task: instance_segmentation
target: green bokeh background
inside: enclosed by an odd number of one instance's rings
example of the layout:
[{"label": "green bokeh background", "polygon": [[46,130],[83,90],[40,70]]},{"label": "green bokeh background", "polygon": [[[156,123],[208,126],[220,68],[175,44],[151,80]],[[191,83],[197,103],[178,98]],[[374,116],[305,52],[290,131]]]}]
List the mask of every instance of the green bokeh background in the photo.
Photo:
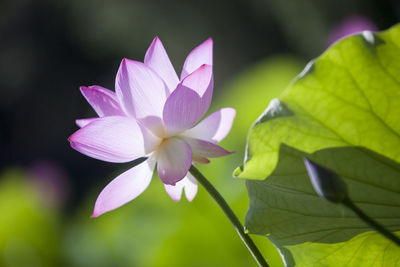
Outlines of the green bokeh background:
[{"label": "green bokeh background", "polygon": [[[235,167],[242,164],[248,129],[267,106],[270,100],[281,93],[309,60],[319,55],[329,44],[331,33],[347,18],[361,15],[376,25],[377,29],[386,29],[400,19],[400,6],[397,1],[343,0],[323,3],[317,0],[284,1],[280,0],[163,1],[157,0],[89,0],[85,1],[71,0],[5,0],[0,2],[0,267],[42,266],[257,266],[229,222],[217,205],[201,187],[192,204],[184,199],[177,203],[170,199],[158,177],[154,177],[148,189],[131,203],[95,219],[89,219],[97,196],[105,185],[130,166],[106,163],[85,157],[69,147],[67,139],[77,128],[73,123],[76,118],[89,117],[94,114],[79,92],[78,86],[97,84],[113,89],[116,70],[122,57],[142,60],[147,47],[156,35],[161,38],[178,73],[187,53],[198,44],[211,36],[214,40],[214,69],[215,79],[214,98],[209,113],[223,107],[234,107],[237,115],[231,132],[221,144],[224,148],[237,153],[198,167],[226,199],[243,223],[248,206],[248,199],[244,181],[231,177]],[[282,266],[279,254],[264,236],[252,236],[271,266]],[[38,161],[46,163],[50,170],[45,174],[35,171],[33,167]]]},{"label": "green bokeh background", "polygon": [[[88,218],[101,185],[96,187],[70,216],[66,217],[53,208],[44,206],[37,193],[29,184],[29,179],[24,171],[20,169],[3,171],[0,186],[0,249],[3,254],[2,266],[55,266],[62,263],[68,266],[256,266],[244,245],[228,220],[213,200],[202,187],[191,204],[185,199],[176,203],[168,197],[160,180],[156,175],[147,190],[138,198],[121,208],[94,219]],[[241,163],[244,151],[247,130],[271,99],[279,94],[288,84],[291,79],[301,70],[302,62],[287,56],[277,56],[256,64],[237,77],[224,89],[228,94],[215,99],[210,112],[225,106],[234,107],[237,111],[237,116],[230,135],[222,142],[222,146],[237,153],[224,158],[213,159],[211,164],[198,166],[231,205],[239,218],[243,221],[248,205],[248,199],[243,180],[234,179],[231,175],[234,168]],[[278,253],[266,238],[254,236],[255,241],[272,266],[282,266]],[[106,178],[110,180],[124,170],[120,170]],[[239,102],[235,99],[244,100]]]}]

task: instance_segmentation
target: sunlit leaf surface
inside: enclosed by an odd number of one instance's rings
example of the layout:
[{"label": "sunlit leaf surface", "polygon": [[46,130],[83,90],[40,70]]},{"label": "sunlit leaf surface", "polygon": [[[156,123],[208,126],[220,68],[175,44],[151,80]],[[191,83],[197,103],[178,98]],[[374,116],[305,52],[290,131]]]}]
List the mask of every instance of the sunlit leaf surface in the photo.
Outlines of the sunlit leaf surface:
[{"label": "sunlit leaf surface", "polygon": [[277,165],[279,146],[283,143],[309,153],[325,148],[347,146],[362,146],[399,162],[400,156],[400,119],[400,27],[398,26],[377,35],[369,32],[348,38],[337,43],[316,60],[308,64],[304,71],[298,76],[289,89],[280,98],[272,101],[267,109],[257,121],[251,130],[248,145],[248,153],[243,171],[236,171],[239,177],[262,180],[270,174]]},{"label": "sunlit leaf surface", "polygon": [[[296,262],[300,262],[295,266],[352,266],[356,267],[360,266],[367,267],[390,267],[398,266],[400,258],[399,248],[393,243],[375,232],[368,232],[357,236],[347,242],[342,242],[334,244],[326,244],[306,243],[294,246],[289,246],[289,249],[293,252]],[[400,232],[397,232],[398,236]]]}]

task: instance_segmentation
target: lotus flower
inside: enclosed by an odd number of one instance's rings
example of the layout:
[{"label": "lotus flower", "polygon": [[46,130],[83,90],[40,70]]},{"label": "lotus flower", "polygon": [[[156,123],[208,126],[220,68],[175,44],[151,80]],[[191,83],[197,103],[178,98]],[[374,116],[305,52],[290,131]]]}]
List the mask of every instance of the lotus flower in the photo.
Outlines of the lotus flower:
[{"label": "lotus flower", "polygon": [[127,59],[122,60],[116,77],[115,92],[99,86],[80,87],[82,94],[100,117],[76,120],[76,124],[80,127],[69,139],[72,148],[90,157],[105,161],[118,163],[129,162],[142,157],[147,157],[147,160],[119,175],[106,186],[97,198],[92,217],[96,217],[121,206],[139,196],[149,186],[156,164],[158,174],[171,198],[176,201],[180,200],[183,188],[187,199],[191,201],[197,193],[197,181],[188,171],[192,163],[208,163],[210,158],[224,156],[231,153],[217,145],[230,131],[236,111],[231,108],[223,108],[213,113],[197,124],[208,109],[212,98],[213,86],[212,55],[212,39],[207,40],[190,52],[186,59],[179,79],[160,40],[156,37],[146,52],[144,63]]}]

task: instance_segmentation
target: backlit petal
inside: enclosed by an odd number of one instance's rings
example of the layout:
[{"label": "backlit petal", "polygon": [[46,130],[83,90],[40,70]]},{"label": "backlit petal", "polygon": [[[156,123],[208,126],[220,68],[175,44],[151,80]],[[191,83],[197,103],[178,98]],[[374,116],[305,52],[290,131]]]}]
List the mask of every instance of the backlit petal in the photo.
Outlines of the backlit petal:
[{"label": "backlit petal", "polygon": [[194,72],[185,78],[171,94],[164,105],[163,118],[168,136],[174,135],[191,127],[205,114],[211,102],[213,86],[212,71],[211,66],[207,65],[203,65]]},{"label": "backlit petal", "polygon": [[160,77],[149,67],[140,62],[126,59],[123,59],[117,74],[116,81],[116,93],[120,103],[123,105],[123,109],[129,114],[137,118],[143,118],[147,116],[156,116],[161,118],[164,104],[169,91],[167,87]]},{"label": "backlit petal", "polygon": [[219,146],[213,143],[206,141],[198,139],[189,138],[185,137],[184,139],[190,146],[194,155],[202,157],[209,158],[219,157],[231,154],[234,152],[230,152]]},{"label": "backlit petal", "polygon": [[178,77],[168,56],[166,51],[162,43],[158,37],[155,37],[152,43],[148,49],[145,56],[144,63],[155,71],[164,81],[168,87],[170,92],[174,90],[179,82]]},{"label": "backlit petal", "polygon": [[205,113],[207,111],[210,105],[212,98],[214,81],[213,80],[213,75],[212,66],[204,64],[182,80],[181,84],[186,87],[191,89],[197,93],[201,97],[202,101],[202,107]]},{"label": "backlit petal", "polygon": [[186,176],[185,178],[178,182],[177,182],[175,186],[166,184],[164,185],[165,187],[165,189],[168,194],[173,200],[177,202],[180,201],[184,185],[184,180],[185,182]]},{"label": "backlit petal", "polygon": [[204,113],[201,103],[201,99],[197,93],[190,89],[184,86],[178,85],[177,89],[173,91],[166,101],[164,108],[163,115],[163,119],[166,130],[168,136],[172,136],[191,127],[201,118]]},{"label": "backlit petal", "polygon": [[204,64],[213,65],[213,40],[210,38],[204,42],[191,51],[185,60],[181,75],[181,80],[194,71],[202,65]]},{"label": "backlit petal", "polygon": [[75,122],[77,126],[81,128],[85,126],[91,122],[92,122],[96,120],[100,118],[86,118],[84,119],[77,119]]},{"label": "backlit petal", "polygon": [[192,153],[192,161],[196,163],[202,164],[206,164],[210,163],[210,160],[206,158]]},{"label": "backlit petal", "polygon": [[84,87],[84,86],[80,87],[80,91],[99,116],[99,117],[110,116],[123,116],[124,114],[121,108],[115,93],[107,89],[100,86],[95,85],[95,86]]},{"label": "backlit petal", "polygon": [[160,139],[159,139],[150,133],[143,127],[138,125],[135,119],[129,117],[111,116],[97,119],[74,133],[69,139],[71,146],[76,150],[90,157],[110,162],[127,162],[143,156],[152,151],[158,146]]},{"label": "backlit petal", "polygon": [[217,143],[224,139],[231,129],[236,112],[233,108],[223,108],[208,116],[198,124],[194,127],[186,131],[182,135],[194,138],[199,139],[205,140],[210,142]]},{"label": "backlit petal", "polygon": [[175,186],[169,185],[165,185],[165,189],[168,194],[173,200],[177,202],[181,199],[182,192],[184,189],[186,197],[188,201],[192,201],[197,193],[198,188],[197,181],[189,172],[185,177],[185,178],[178,182],[177,182]]},{"label": "backlit petal", "polygon": [[192,152],[190,146],[185,142],[181,140],[175,138],[171,138],[166,140],[161,146],[158,151],[157,158],[157,169],[159,176],[165,185],[166,184],[174,185],[179,181],[183,179],[188,172],[192,162]]},{"label": "backlit petal", "polygon": [[154,160],[149,159],[119,175],[106,186],[102,191],[98,197],[95,204],[94,211],[91,217],[96,217],[101,215],[107,212],[115,209],[123,205],[132,200],[138,196],[147,188],[150,183],[153,173],[155,164]]},{"label": "backlit petal", "polygon": [[151,131],[153,134],[161,138],[165,137],[166,134],[163,122],[161,118],[154,116],[149,116],[139,120],[141,124]]},{"label": "backlit petal", "polygon": [[192,201],[196,195],[198,190],[198,184],[196,179],[189,173],[187,174],[184,188],[185,192],[185,195],[188,201]]}]

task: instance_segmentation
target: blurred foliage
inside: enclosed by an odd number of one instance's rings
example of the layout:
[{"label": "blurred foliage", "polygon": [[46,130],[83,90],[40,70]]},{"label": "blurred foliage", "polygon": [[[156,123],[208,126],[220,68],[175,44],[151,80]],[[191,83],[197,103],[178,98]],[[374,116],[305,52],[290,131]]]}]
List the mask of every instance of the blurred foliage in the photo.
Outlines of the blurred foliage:
[{"label": "blurred foliage", "polygon": [[53,210],[49,209],[41,202],[37,192],[33,190],[32,184],[30,184],[25,172],[19,169],[10,169],[0,175],[0,266],[11,267],[24,267],[57,266],[61,261],[61,246],[60,242],[61,234],[59,214]]}]

